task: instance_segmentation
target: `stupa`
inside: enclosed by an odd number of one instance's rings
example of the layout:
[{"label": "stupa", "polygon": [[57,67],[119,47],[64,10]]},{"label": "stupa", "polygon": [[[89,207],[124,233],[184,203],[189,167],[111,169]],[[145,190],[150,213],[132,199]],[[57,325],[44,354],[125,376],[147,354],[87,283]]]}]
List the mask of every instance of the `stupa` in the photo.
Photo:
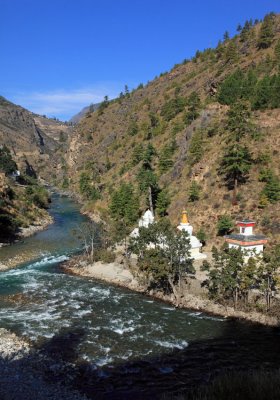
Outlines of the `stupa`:
[{"label": "stupa", "polygon": [[226,241],[229,245],[229,248],[241,248],[244,252],[247,258],[252,257],[256,255],[262,255],[263,253],[264,246],[267,242],[267,238],[263,235],[253,233],[253,228],[255,225],[255,221],[247,219],[242,219],[244,220],[237,221],[236,225],[240,227],[240,232],[224,236]]},{"label": "stupa", "polygon": [[207,255],[201,252],[202,243],[199,241],[197,237],[193,235],[193,226],[189,223],[186,210],[183,210],[180,224],[176,227],[181,231],[183,231],[187,232],[190,237],[190,246],[191,244],[190,254],[191,258],[196,259],[203,259],[207,258]]},{"label": "stupa", "polygon": [[133,237],[138,237],[139,235],[139,228],[143,227],[147,228],[148,226],[154,222],[154,216],[151,210],[148,209],[142,216],[139,220],[138,225],[131,233],[130,236]]}]

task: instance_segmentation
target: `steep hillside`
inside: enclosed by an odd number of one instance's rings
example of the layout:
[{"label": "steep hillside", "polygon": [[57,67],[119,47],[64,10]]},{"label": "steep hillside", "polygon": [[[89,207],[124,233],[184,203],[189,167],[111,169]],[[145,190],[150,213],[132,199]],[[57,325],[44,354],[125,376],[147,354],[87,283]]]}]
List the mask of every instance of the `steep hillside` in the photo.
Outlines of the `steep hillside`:
[{"label": "steep hillside", "polygon": [[[49,181],[50,172],[60,168],[62,154],[64,154],[71,129],[70,127],[58,121],[52,120],[35,115],[27,110],[8,101],[4,98],[0,96],[0,145],[6,145],[12,152],[14,158],[22,172],[26,172],[30,173],[34,172]],[[57,175],[52,172],[53,178]]]},{"label": "steep hillside", "polygon": [[[207,233],[208,245],[224,241],[216,235],[218,217],[227,214],[234,219],[238,216],[254,218],[258,223],[258,228],[275,240],[280,235],[279,136],[280,121],[279,108],[280,76],[280,15],[269,14],[262,23],[246,22],[239,35],[231,39],[226,37],[216,48],[197,52],[194,58],[177,65],[168,73],[164,73],[145,86],[140,84],[138,88],[110,102],[103,101],[97,112],[89,113],[80,121],[73,134],[67,156],[67,174],[70,178],[70,187],[82,195],[87,210],[106,216],[112,193],[123,182],[131,182],[139,195],[141,211],[147,207],[148,185],[152,186],[154,203],[157,214],[164,214],[164,207],[171,201],[167,209],[169,216],[174,223],[178,221],[182,209],[186,207],[196,232],[201,228]],[[233,196],[233,185],[226,179],[226,173],[222,170],[223,160],[231,146],[247,147],[249,170],[239,180],[237,197]],[[268,184],[275,187],[276,196],[272,199],[267,188]],[[262,177],[267,172],[270,178]]]}]

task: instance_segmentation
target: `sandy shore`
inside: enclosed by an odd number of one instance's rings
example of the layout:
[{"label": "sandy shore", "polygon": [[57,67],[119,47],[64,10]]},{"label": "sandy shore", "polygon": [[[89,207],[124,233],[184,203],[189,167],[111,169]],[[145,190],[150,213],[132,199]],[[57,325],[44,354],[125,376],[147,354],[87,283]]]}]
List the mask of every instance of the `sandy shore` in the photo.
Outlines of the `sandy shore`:
[{"label": "sandy shore", "polygon": [[[84,261],[80,261],[79,258],[73,258],[68,261],[64,262],[61,266],[64,271],[72,274],[96,279],[127,288],[167,302],[177,306],[174,296],[165,295],[161,292],[157,291],[147,291],[145,286],[141,285],[128,268],[117,262],[107,264],[99,262],[92,264],[88,264]],[[179,307],[205,312],[227,318],[236,318],[245,320],[270,326],[279,326],[279,321],[277,318],[253,311],[254,312],[246,312],[235,310],[231,307],[224,307],[206,298],[205,294],[196,295],[186,292],[180,301]]]}]

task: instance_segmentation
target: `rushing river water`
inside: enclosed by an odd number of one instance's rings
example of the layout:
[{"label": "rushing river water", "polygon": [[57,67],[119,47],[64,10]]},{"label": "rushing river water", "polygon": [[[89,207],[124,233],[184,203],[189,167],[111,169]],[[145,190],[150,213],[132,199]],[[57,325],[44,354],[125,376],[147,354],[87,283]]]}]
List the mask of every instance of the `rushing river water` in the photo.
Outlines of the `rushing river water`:
[{"label": "rushing river water", "polygon": [[[240,361],[236,356],[244,355],[243,367],[250,366],[262,362],[271,363],[269,353],[277,350],[269,348],[261,351],[263,344],[273,346],[275,336],[279,338],[278,333],[268,329],[253,327],[248,324],[241,324],[187,310],[181,310],[132,292],[90,279],[67,275],[60,271],[58,264],[79,248],[80,244],[73,234],[73,229],[86,219],[79,212],[78,206],[70,199],[55,195],[50,211],[54,218],[54,223],[46,230],[10,247],[0,249],[0,260],[4,263],[7,258],[16,256],[19,252],[29,252],[34,260],[14,269],[0,273],[0,326],[7,328],[29,339],[39,346],[62,336],[63,342],[70,334],[79,332],[79,340],[75,340],[76,361],[87,363],[100,379],[105,379],[113,375],[113,369],[119,378],[111,378],[120,381],[123,371],[130,376],[148,375],[138,387],[133,380],[129,380],[125,387],[133,384],[136,391],[140,393],[146,379],[162,382],[155,386],[164,388],[168,381],[176,388],[176,379],[180,388],[187,382],[206,381],[212,370],[219,371],[225,367],[236,367]],[[153,365],[152,371],[146,369],[146,365]],[[256,345],[256,352],[252,351]],[[262,359],[264,353],[266,360]]]}]

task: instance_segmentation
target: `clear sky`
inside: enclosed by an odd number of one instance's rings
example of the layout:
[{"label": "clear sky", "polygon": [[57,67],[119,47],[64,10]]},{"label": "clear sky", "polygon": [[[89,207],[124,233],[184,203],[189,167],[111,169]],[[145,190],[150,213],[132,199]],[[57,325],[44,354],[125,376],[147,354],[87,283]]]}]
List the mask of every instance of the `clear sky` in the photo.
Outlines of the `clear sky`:
[{"label": "clear sky", "polygon": [[226,30],[232,35],[236,33],[236,26],[248,19],[259,19],[271,11],[280,12],[280,0],[274,0],[38,0],[0,0],[0,13],[1,17],[0,30],[1,51],[0,74],[0,95],[35,112],[66,120],[85,106],[100,101],[107,95],[112,98],[119,94],[126,84],[131,88],[151,80],[162,72],[169,70],[174,64],[192,56],[197,49],[215,46]]}]

